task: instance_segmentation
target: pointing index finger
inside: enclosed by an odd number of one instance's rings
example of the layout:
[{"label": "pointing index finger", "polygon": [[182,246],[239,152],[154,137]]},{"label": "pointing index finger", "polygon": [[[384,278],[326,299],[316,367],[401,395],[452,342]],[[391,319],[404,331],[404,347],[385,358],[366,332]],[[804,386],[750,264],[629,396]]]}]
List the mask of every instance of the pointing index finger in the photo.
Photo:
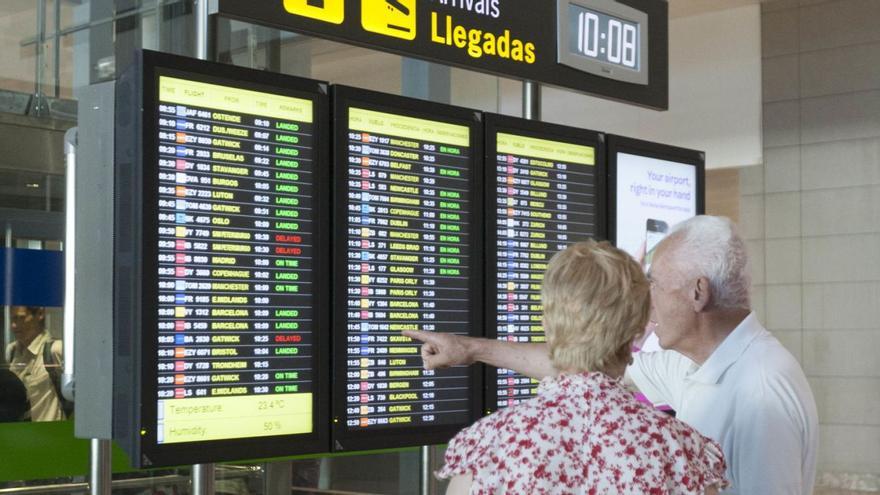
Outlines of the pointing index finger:
[{"label": "pointing index finger", "polygon": [[417,330],[404,330],[401,334],[405,336],[417,340],[421,342],[430,342],[430,336],[428,332],[421,331]]}]

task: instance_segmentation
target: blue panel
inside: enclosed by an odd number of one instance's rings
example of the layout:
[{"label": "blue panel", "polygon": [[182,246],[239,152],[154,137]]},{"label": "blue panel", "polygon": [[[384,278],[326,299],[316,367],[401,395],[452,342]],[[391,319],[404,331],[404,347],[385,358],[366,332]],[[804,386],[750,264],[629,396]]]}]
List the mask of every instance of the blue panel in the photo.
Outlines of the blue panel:
[{"label": "blue panel", "polygon": [[10,249],[0,248],[0,302],[5,305],[16,305],[58,307],[63,306],[64,284],[64,262],[63,253],[58,251],[23,249]]}]

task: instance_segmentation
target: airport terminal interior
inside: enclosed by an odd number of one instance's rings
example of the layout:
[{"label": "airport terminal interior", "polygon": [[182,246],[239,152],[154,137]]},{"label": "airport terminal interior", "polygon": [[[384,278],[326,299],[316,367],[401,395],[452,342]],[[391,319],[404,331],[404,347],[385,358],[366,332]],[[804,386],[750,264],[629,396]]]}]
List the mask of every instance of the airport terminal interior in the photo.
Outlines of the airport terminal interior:
[{"label": "airport terminal interior", "polygon": [[[434,478],[451,435],[481,416],[528,399],[539,383],[509,370],[479,366],[423,371],[418,347],[399,330],[439,330],[452,319],[460,333],[520,342],[544,342],[540,326],[540,276],[552,254],[581,237],[611,239],[622,249],[642,259],[676,223],[703,212],[735,221],[749,251],[752,311],[800,364],[815,398],[820,423],[815,495],[852,495],[880,492],[880,0],[622,0],[623,4],[661,4],[668,9],[668,89],[659,105],[653,93],[617,93],[615,83],[577,85],[548,71],[548,84],[504,73],[505,64],[543,62],[538,32],[499,27],[518,0],[386,2],[388,10],[438,9],[447,19],[392,26],[367,14],[385,10],[385,2],[298,1],[330,17],[302,21],[302,31],[242,14],[260,3],[295,16],[297,0],[2,0],[0,8],[0,302],[3,401],[13,401],[9,381],[21,381],[29,399],[21,411],[4,402],[0,427],[0,494],[85,494],[100,476],[106,491],[123,494],[442,494],[448,483]],[[614,65],[647,67],[649,44],[626,43],[633,25],[604,14],[594,19],[617,26],[624,45]],[[431,51],[454,49],[462,15],[486,20],[481,43],[467,44],[465,27],[454,64],[432,59]],[[394,45],[418,28],[432,31],[412,55]],[[365,33],[323,36],[319,24],[362,27]],[[360,24],[327,6],[362,5]],[[204,3],[220,10],[202,24]],[[571,42],[587,52],[600,49],[582,39]],[[621,5],[614,1],[580,0],[582,5]],[[393,41],[370,45],[370,32]]]}]

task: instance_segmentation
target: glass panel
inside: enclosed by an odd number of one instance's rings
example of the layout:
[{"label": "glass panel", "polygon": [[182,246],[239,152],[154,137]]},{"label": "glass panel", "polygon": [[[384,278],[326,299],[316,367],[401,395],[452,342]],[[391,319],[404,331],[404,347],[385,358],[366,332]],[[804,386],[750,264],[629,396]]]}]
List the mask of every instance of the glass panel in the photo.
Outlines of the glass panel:
[{"label": "glass panel", "polygon": [[2,403],[2,421],[55,421],[65,419],[72,411],[72,403],[68,403],[59,395],[63,356],[61,333],[62,309],[40,306],[15,305],[4,308],[4,327],[6,326],[5,315],[9,315],[9,337],[4,348],[4,359],[9,373],[3,373],[4,393]]},{"label": "glass panel", "polygon": [[12,208],[51,211],[63,211],[64,201],[64,177],[56,174],[49,174],[24,170],[10,170],[0,169],[0,208]]},{"label": "glass panel", "polygon": [[[76,56],[74,52],[78,51],[78,45],[84,37],[71,34],[62,34],[65,27],[69,28],[74,25],[77,12],[82,10],[82,6],[77,6],[76,11],[70,2],[61,2],[60,23],[52,27],[52,34],[58,33],[58,37],[52,40],[53,50],[57,42],[59,55],[57,63],[54,62],[54,50],[52,58],[53,62],[52,77],[51,77],[53,88],[51,95],[58,98],[70,99],[74,98],[73,88]],[[53,87],[57,85],[57,90]]]},{"label": "glass panel", "polygon": [[125,473],[118,473],[113,475],[112,494],[135,495],[185,495],[190,493],[191,471],[188,467],[137,471]]},{"label": "glass panel", "polygon": [[[5,0],[0,8],[0,55],[0,89],[33,94],[35,81],[35,64],[36,46],[33,42],[36,36],[37,16],[37,3],[33,0]],[[31,44],[26,44],[29,39]]]},{"label": "glass panel", "polygon": [[322,488],[343,491],[365,493],[401,494],[419,493],[420,461],[419,450],[408,450],[404,452],[355,456],[337,457],[326,459],[322,467],[323,473]]},{"label": "glass panel", "polygon": [[[18,223],[6,222],[2,260],[4,279],[2,323],[3,333],[3,355],[0,376],[4,392],[0,395],[0,421],[53,421],[66,419],[72,414],[73,403],[64,399],[60,393],[63,358],[62,323],[63,259],[60,250],[63,245],[56,229],[42,229],[38,226],[28,225],[26,220]],[[22,171],[21,194],[0,194],[0,206],[12,202],[13,207],[32,207],[36,209],[49,209],[52,204],[52,196],[38,189],[48,189],[49,177],[44,174],[29,174]]]},{"label": "glass panel", "polygon": [[395,55],[342,44],[324,40],[314,39],[311,43],[312,61],[312,77],[336,84],[343,84],[371,90],[395,94],[400,94],[402,85],[402,57]]},{"label": "glass panel", "polygon": [[215,474],[215,493],[225,495],[254,495],[266,493],[263,486],[264,476],[264,470],[263,465],[252,465],[224,464],[217,466]]},{"label": "glass panel", "polygon": [[[37,299],[14,283],[12,293],[2,292],[0,323],[4,353],[0,362],[0,398],[15,397],[10,386],[33,401],[23,414],[10,400],[0,404],[0,417],[47,419],[58,416],[64,404],[54,398],[53,374],[60,366],[62,312],[59,301],[49,299],[64,289],[61,275],[37,275],[57,268],[49,260],[57,260],[63,248],[64,196],[63,131],[75,124],[77,92],[90,84],[111,79],[126,61],[117,59],[140,47],[192,56],[195,43],[191,0],[5,0],[0,3],[0,134],[0,241],[2,274],[13,272],[29,284]],[[402,87],[402,57],[234,21],[220,21],[218,59],[223,62],[399,94]],[[286,462],[279,463],[295,487],[373,493],[417,493],[421,460],[417,449],[402,452]],[[115,474],[114,494],[189,494],[188,468]],[[497,112],[501,79],[454,68],[450,82],[452,103]],[[278,470],[264,463],[255,465],[218,465],[216,493],[265,494]],[[85,491],[83,476],[0,483],[0,487],[70,483],[70,494]],[[30,352],[30,363],[18,354],[40,339],[49,343],[49,366],[39,364],[44,351]],[[49,99],[38,101],[31,96],[38,90]],[[21,443],[32,441],[24,434]],[[77,460],[86,467],[88,459]]]}]

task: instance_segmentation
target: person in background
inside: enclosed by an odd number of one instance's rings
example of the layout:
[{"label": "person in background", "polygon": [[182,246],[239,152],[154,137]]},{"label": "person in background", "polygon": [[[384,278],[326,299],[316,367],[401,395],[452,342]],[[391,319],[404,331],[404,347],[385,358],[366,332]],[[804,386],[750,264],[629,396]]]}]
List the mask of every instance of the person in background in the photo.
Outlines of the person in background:
[{"label": "person in background", "polygon": [[16,341],[7,344],[5,356],[10,366],[10,370],[16,374],[25,386],[30,404],[30,420],[35,422],[40,421],[52,421],[66,419],[60,394],[60,380],[62,356],[62,341],[54,340],[45,328],[45,311],[42,307],[14,306],[11,309],[11,329]]},{"label": "person in background", "polygon": [[27,421],[29,416],[30,406],[27,394],[27,390],[17,375],[10,371],[5,360],[0,360],[0,423],[7,422]]},{"label": "person in background", "polygon": [[[677,417],[721,444],[728,467],[727,475],[732,487],[723,493],[737,494],[812,495],[815,478],[818,444],[818,414],[812,393],[799,363],[761,324],[750,308],[750,282],[745,244],[729,219],[702,215],[680,223],[657,247],[648,276],[651,284],[652,318],[662,351],[637,353],[624,378],[635,385],[651,402],[668,404],[676,411]],[[408,336],[423,341],[422,354],[426,367],[434,368],[482,361],[495,366],[512,369],[537,379],[556,374],[545,344],[521,344],[423,332],[403,332]]]},{"label": "person in background", "polygon": [[643,333],[649,314],[649,284],[638,264],[624,252],[605,242],[579,242],[556,254],[549,263],[542,286],[543,323],[547,339],[550,363],[558,373],[542,380],[536,397],[488,416],[458,434],[449,445],[439,477],[453,479],[446,495],[470,493],[575,494],[642,494],[646,493],[689,494],[717,493],[717,489],[726,485],[724,460],[719,446],[687,425],[637,401],[619,380],[632,359],[631,348],[634,340]]}]

